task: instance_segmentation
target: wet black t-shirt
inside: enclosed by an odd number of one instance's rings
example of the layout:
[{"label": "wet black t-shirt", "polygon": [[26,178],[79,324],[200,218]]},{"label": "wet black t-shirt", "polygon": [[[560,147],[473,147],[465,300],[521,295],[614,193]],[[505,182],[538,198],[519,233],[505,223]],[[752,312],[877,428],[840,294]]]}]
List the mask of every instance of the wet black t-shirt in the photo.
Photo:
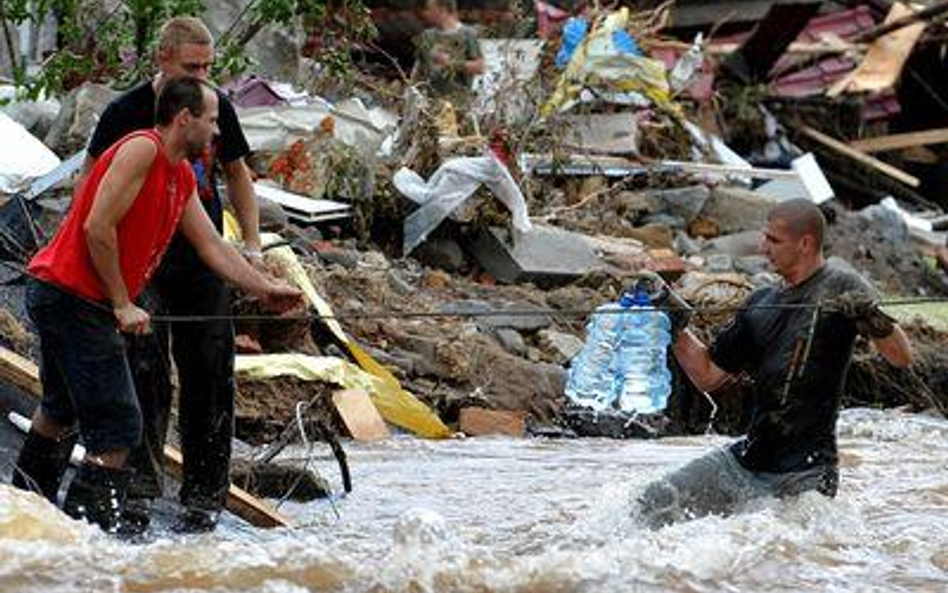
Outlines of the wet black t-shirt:
[{"label": "wet black t-shirt", "polygon": [[856,291],[877,297],[876,291],[857,273],[836,263],[828,263],[800,285],[792,287],[776,286],[762,288],[752,293],[738,313],[717,337],[711,349],[712,360],[721,368],[730,373],[746,372],[754,381],[754,402],[750,428],[746,438],[736,443],[731,449],[743,466],[753,471],[776,472],[800,471],[818,465],[835,464],[837,459],[835,428],[843,386],[854,347],[856,332],[853,322],[838,313],[824,310],[815,315],[816,308],[794,306],[824,303],[846,292]]},{"label": "wet black t-shirt", "polygon": [[[249,154],[249,146],[241,128],[234,107],[224,95],[218,91],[220,135],[215,137],[209,149],[191,163],[196,177],[198,190],[201,201],[218,231],[223,228],[223,206],[217,191],[217,164],[227,164]],[[111,102],[103,112],[88,146],[88,153],[96,159],[114,143],[132,131],[149,128],[155,126],[155,108],[157,98],[152,83],[148,80]],[[183,236],[176,234],[163,260],[163,267],[189,267],[200,264],[197,255]]]}]

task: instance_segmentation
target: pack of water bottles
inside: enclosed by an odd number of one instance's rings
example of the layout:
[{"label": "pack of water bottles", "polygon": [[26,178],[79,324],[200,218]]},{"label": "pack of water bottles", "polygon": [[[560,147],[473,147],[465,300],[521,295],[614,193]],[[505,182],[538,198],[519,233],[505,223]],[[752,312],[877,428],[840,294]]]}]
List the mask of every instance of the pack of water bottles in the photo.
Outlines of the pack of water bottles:
[{"label": "pack of water bottles", "polygon": [[671,389],[671,375],[667,365],[667,352],[671,339],[671,323],[667,313],[652,306],[648,293],[640,284],[630,293],[625,293],[618,302],[604,304],[594,311],[586,327],[586,339],[583,347],[570,364],[566,389],[567,396],[574,403],[597,411],[618,410],[637,413],[652,413],[665,409]]}]

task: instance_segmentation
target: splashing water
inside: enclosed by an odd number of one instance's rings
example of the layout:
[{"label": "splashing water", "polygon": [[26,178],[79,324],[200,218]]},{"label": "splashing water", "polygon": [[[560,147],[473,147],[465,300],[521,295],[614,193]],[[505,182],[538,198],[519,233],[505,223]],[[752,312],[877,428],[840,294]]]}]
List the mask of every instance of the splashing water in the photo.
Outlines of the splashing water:
[{"label": "splashing water", "polygon": [[[285,505],[281,509],[305,526],[290,530],[254,530],[230,521],[213,535],[166,536],[146,545],[128,545],[71,520],[38,497],[0,485],[0,592],[118,591],[123,592],[219,591],[283,593],[310,591],[424,592],[751,591],[948,591],[948,421],[890,412],[847,410],[840,420],[841,488],[834,501],[811,492],[793,500],[759,500],[732,518],[707,517],[649,532],[634,522],[634,499],[649,481],[729,440],[711,436],[644,441],[475,439],[435,442],[399,438],[380,443],[347,446],[356,490],[336,505],[339,518],[328,503]],[[316,464],[324,475],[335,476],[329,454]]]}]

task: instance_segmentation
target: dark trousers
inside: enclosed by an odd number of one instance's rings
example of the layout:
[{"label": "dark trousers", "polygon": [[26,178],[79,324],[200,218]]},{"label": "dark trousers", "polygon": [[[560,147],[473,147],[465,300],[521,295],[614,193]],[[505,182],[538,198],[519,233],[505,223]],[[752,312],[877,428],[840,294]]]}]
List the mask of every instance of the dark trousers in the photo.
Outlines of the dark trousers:
[{"label": "dark trousers", "polygon": [[[171,407],[170,353],[173,357],[179,380],[178,422],[183,460],[183,475],[180,500],[187,507],[215,511],[222,508],[226,500],[234,423],[234,333],[231,319],[192,321],[154,322],[152,335],[131,339],[128,354],[144,420],[143,443],[131,456],[131,465],[138,471],[128,495],[134,498],[153,498],[162,495],[161,469]],[[227,316],[231,314],[229,290],[223,282],[200,263],[185,266],[163,265],[143,296],[140,303],[159,316]]]}]

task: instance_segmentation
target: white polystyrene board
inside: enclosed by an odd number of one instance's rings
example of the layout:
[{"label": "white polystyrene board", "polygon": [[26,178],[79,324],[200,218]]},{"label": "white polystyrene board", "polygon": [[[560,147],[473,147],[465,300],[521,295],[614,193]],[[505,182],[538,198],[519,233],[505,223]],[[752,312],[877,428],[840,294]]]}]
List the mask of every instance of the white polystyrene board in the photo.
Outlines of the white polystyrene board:
[{"label": "white polystyrene board", "polygon": [[288,216],[308,222],[344,218],[351,215],[351,206],[345,203],[322,199],[317,199],[287,191],[265,183],[255,182],[254,187],[256,194],[260,197],[278,203],[286,212]]},{"label": "white polystyrene board", "polygon": [[833,198],[835,194],[818,163],[813,153],[807,153],[793,160],[791,166],[798,174],[803,185],[806,189],[809,198],[816,204],[821,204]]},{"label": "white polystyrene board", "polygon": [[59,157],[23,127],[4,113],[0,112],[0,150],[0,193],[10,194],[24,189],[31,179],[41,176],[55,168],[61,163]]}]

